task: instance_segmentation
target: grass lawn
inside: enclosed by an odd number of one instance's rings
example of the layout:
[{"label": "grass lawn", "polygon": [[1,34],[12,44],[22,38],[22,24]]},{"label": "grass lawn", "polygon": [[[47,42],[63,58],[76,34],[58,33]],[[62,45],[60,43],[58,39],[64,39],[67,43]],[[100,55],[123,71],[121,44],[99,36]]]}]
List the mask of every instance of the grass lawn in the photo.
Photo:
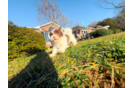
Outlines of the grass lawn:
[{"label": "grass lawn", "polygon": [[114,87],[121,88],[125,88],[125,32],[121,33],[115,34],[107,36],[105,36],[93,39],[90,39],[78,42],[79,43],[75,46],[71,45],[63,54],[59,54],[54,57],[50,58],[49,55],[52,50],[52,49],[47,50],[36,53],[30,56],[18,58],[13,60],[8,63],[8,72],[9,88],[51,88],[49,87],[56,88],[62,88],[60,87],[67,88],[109,88]]}]

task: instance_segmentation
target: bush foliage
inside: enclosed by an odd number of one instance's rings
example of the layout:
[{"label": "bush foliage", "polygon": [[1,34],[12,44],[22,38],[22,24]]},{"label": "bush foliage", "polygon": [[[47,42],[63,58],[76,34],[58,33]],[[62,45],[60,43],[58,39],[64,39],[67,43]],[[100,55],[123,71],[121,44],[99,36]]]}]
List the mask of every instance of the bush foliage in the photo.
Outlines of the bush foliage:
[{"label": "bush foliage", "polygon": [[119,29],[117,29],[116,28],[115,33],[119,33],[124,31],[120,29]]},{"label": "bush foliage", "polygon": [[114,31],[110,29],[106,30],[108,29],[100,29],[94,32],[91,32],[90,35],[96,37],[109,35],[114,33]]},{"label": "bush foliage", "polygon": [[114,30],[108,29],[107,31],[107,35],[109,35],[114,34]]},{"label": "bush foliage", "polygon": [[94,32],[91,32],[90,35],[96,37],[109,35],[119,33],[124,31],[120,29],[113,30],[109,29],[108,30],[104,29],[100,29]]},{"label": "bush foliage", "polygon": [[27,28],[19,27],[15,25],[8,25],[8,57],[9,61],[14,58],[19,57],[30,54],[34,53],[38,51],[44,50],[45,48],[45,39],[43,35],[34,31],[34,30]]}]

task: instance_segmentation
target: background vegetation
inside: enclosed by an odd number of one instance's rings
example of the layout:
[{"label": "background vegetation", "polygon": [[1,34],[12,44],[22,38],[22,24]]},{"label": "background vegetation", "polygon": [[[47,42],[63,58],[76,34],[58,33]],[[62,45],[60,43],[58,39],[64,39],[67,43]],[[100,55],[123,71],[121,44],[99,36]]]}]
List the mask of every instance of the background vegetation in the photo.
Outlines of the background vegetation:
[{"label": "background vegetation", "polygon": [[109,29],[107,29],[109,30],[105,29],[100,29],[96,31],[90,33],[91,36],[97,37],[109,35],[119,33],[124,31],[120,29],[113,30]]},{"label": "background vegetation", "polygon": [[8,60],[10,61],[15,58],[20,57],[27,55],[29,55],[42,50],[45,50],[45,39],[43,35],[34,31],[34,30],[27,28],[19,27],[13,24],[13,22],[9,21],[8,24],[9,22],[8,27]]},{"label": "background vegetation", "polygon": [[116,17],[104,19],[103,21],[100,21],[96,24],[98,25],[107,26],[105,25],[110,25],[110,29],[114,30],[118,29],[122,29],[121,30],[125,31],[125,9],[123,9]]}]

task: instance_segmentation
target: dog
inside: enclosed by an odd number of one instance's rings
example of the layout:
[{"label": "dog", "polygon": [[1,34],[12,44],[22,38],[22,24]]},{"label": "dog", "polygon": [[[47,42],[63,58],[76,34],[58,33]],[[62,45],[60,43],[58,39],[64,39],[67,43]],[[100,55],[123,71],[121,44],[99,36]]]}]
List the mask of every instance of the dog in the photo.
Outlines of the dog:
[{"label": "dog", "polygon": [[67,48],[68,48],[71,42],[72,42],[74,46],[77,44],[77,41],[72,33],[72,29],[70,28],[68,28],[64,29],[60,27],[58,29],[54,29],[50,31],[48,35],[51,42],[53,46],[53,48],[52,53],[48,56],[52,57],[56,55],[58,53],[64,53]]}]

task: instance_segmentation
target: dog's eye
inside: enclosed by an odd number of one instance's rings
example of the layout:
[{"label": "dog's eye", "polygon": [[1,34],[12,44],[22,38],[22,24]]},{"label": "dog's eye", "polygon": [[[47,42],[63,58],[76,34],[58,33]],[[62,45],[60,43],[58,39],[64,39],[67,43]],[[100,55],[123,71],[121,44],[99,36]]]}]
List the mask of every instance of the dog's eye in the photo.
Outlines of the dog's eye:
[{"label": "dog's eye", "polygon": [[50,36],[54,35],[52,34],[54,33],[50,33]]}]

